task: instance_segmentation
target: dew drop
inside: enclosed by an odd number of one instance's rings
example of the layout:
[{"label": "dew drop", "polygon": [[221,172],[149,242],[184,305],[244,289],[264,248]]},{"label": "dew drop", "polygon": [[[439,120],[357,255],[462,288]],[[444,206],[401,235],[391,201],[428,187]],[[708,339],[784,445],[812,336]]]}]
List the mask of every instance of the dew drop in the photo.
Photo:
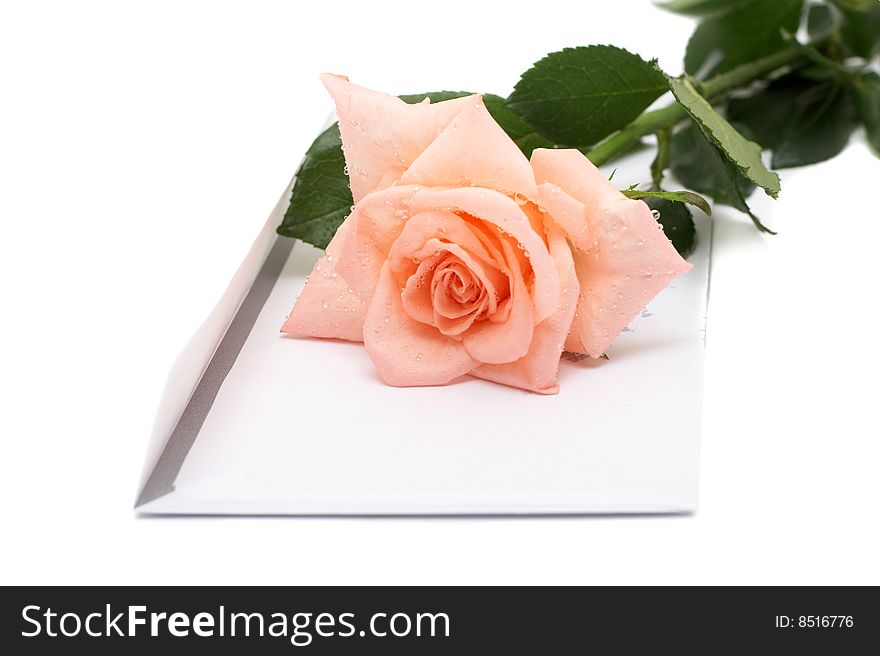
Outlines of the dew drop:
[{"label": "dew drop", "polygon": [[660,218],[660,214],[659,210],[655,209],[652,209],[651,212],[655,220],[659,220]]}]

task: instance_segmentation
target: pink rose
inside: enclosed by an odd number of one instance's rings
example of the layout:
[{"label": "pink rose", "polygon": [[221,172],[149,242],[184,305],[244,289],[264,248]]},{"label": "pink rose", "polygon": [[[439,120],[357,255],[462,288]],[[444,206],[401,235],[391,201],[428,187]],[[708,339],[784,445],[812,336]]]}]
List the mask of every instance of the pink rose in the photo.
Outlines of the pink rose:
[{"label": "pink rose", "polygon": [[441,385],[466,374],[541,393],[557,393],[557,373],[562,350],[600,357],[616,336],[673,277],[692,268],[674,249],[644,202],[627,199],[578,150],[535,150],[530,162],[492,118],[478,95],[436,103],[407,104],[397,98],[358,87],[340,76],[326,75],[322,79],[335,101],[355,206],[322,256],[281,331],[288,333],[363,342],[385,382],[397,386]]}]

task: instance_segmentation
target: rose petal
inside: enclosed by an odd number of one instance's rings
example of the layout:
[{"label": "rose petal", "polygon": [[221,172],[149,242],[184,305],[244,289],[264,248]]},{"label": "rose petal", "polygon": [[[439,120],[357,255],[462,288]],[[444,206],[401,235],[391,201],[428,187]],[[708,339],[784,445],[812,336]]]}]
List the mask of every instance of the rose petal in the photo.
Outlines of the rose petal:
[{"label": "rose petal", "polygon": [[593,245],[593,240],[587,219],[586,209],[583,203],[568,194],[555,184],[543,183],[538,187],[540,202],[545,211],[551,215],[553,220],[564,232],[573,245],[587,252]]},{"label": "rose petal", "polygon": [[434,271],[440,261],[441,255],[423,260],[417,267],[416,271],[409,276],[401,296],[402,304],[405,310],[412,318],[425,324],[433,326],[434,316],[431,281]]},{"label": "rose petal", "polygon": [[584,203],[589,216],[601,209],[604,201],[623,197],[614,185],[589,159],[576,149],[550,149],[538,148],[533,151],[530,161],[538,185],[548,182],[561,188],[571,196]]},{"label": "rose petal", "polygon": [[486,109],[480,96],[467,97],[467,105],[411,165],[401,176],[400,182],[410,184],[422,184],[428,186],[475,186],[484,187],[511,194],[520,194],[523,198],[538,199],[534,175],[528,161],[517,146],[495,121]]},{"label": "rose petal", "polygon": [[467,373],[479,364],[466,351],[460,341],[440,334],[436,329],[414,320],[406,314],[401,303],[400,284],[391,270],[390,265],[386,263],[380,273],[378,285],[368,310],[364,328],[365,347],[383,379],[390,385],[405,386],[443,385]]},{"label": "rose petal", "polygon": [[350,83],[345,77],[325,74],[320,78],[335,101],[353,196],[355,203],[382,184],[388,186],[421,154],[468,104],[467,97],[435,103],[408,104],[394,96],[369,90]]},{"label": "rose petal", "polygon": [[[483,263],[472,255],[458,244],[441,242],[433,238],[426,246],[425,250],[434,249],[434,254],[444,251],[454,257],[460,264],[461,272],[460,277],[464,278],[468,276],[475,279],[491,298],[489,302],[490,311],[494,312],[499,297],[505,297],[510,294],[508,278],[498,269],[496,265]],[[453,261],[452,265],[456,268],[458,263]]]},{"label": "rose petal", "polygon": [[505,266],[505,261],[498,262],[485,260],[478,257],[458,243],[451,243],[436,239],[432,239],[426,244],[423,252],[446,252],[461,262],[465,268],[465,272],[475,279],[488,291],[493,295],[493,311],[496,299],[508,297],[509,293],[508,277],[502,271]]},{"label": "rose petal", "polygon": [[498,261],[472,226],[454,212],[435,209],[429,209],[420,212],[407,221],[388,253],[388,258],[396,262],[404,261],[417,255],[431,239],[438,239],[459,245],[472,255],[487,263],[494,263]]},{"label": "rose petal", "polygon": [[532,299],[535,323],[539,323],[555,311],[559,301],[559,285],[557,268],[541,235],[535,232],[526,216],[516,202],[507,196],[489,189],[467,187],[441,190],[423,189],[412,196],[411,212],[416,213],[426,209],[445,208],[455,209],[467,213],[499,228],[521,244],[530,261],[534,276]]},{"label": "rose petal", "polygon": [[344,278],[338,275],[336,268],[339,263],[339,255],[351,224],[349,218],[339,228],[327,248],[325,254],[315,265],[304,288],[287,319],[281,328],[281,332],[316,337],[335,338],[358,342],[363,341],[363,328],[367,307],[360,297],[351,291]]},{"label": "rose petal", "polygon": [[443,302],[438,299],[445,291],[439,286],[434,293],[434,311],[433,322],[441,333],[445,335],[454,337],[459,336],[470,328],[474,323],[478,316],[479,312],[482,308],[483,303],[472,312],[467,313],[457,317],[452,317],[446,316],[436,310],[438,302]]},{"label": "rose petal", "polygon": [[[464,345],[470,355],[480,362],[491,364],[509,363],[519,359],[528,353],[532,339],[534,327],[532,305],[522,272],[517,264],[507,272],[511,279],[510,301],[510,311],[506,321],[500,323],[485,321],[476,324],[463,338]],[[508,263],[516,261],[512,246],[505,240],[502,245],[506,251]]]},{"label": "rose petal", "polygon": [[557,375],[563,344],[570,328],[579,291],[579,286],[571,251],[563,232],[547,220],[547,231],[550,253],[556,264],[560,282],[560,301],[554,314],[536,326],[528,353],[518,361],[499,365],[483,365],[472,371],[471,375],[504,384],[545,394],[554,394],[558,392]]},{"label": "rose petal", "polygon": [[367,305],[372,297],[382,266],[388,258],[391,247],[399,236],[410,216],[409,205],[415,188],[411,186],[401,186],[373,192],[359,202],[346,222],[351,222],[350,237],[345,241],[341,250],[337,270],[353,290]]},{"label": "rose petal", "polygon": [[[396,243],[389,261],[392,271],[404,274],[408,279],[402,294],[402,304],[414,319],[436,326],[445,335],[458,335],[467,330],[482,311],[493,313],[497,306],[497,299],[510,295],[508,277],[500,271],[494,263],[486,263],[473,256],[458,244],[444,242],[432,237],[414,255],[414,259],[422,261],[415,272],[411,273],[413,266],[409,257],[411,243],[398,250]],[[476,295],[472,302],[466,303],[453,299],[454,291],[449,288],[449,275],[474,286]],[[426,284],[426,263],[430,263],[432,278],[430,286]],[[425,321],[428,306],[432,309],[430,321]]]},{"label": "rose petal", "polygon": [[[435,326],[446,335],[457,335],[468,328],[482,309],[493,312],[497,305],[496,296],[509,293],[507,277],[492,265],[482,263],[459,245],[448,243],[432,238],[415,253],[415,259],[422,260],[415,266],[409,256],[411,243],[400,249],[395,244],[389,263],[393,272],[406,281],[401,297],[403,306],[410,316],[420,322]],[[438,280],[438,276],[451,273],[462,279],[473,281],[482,293],[468,306],[459,301],[455,301],[446,285]]]},{"label": "rose petal", "polygon": [[434,307],[436,314],[434,321],[444,334],[454,334],[444,329],[442,321],[453,321],[465,318],[469,319],[468,325],[487,311],[488,301],[488,294],[483,290],[471,300],[466,303],[462,303],[455,300],[446,285],[440,284],[435,289],[433,295]]},{"label": "rose petal", "polygon": [[[576,248],[574,256],[580,287],[580,297],[566,349],[600,357],[620,332],[676,275],[690,270],[692,266],[680,257],[645,203],[625,198],[579,151],[536,149],[532,159],[539,185],[540,201],[549,214],[559,222]],[[582,204],[587,227],[582,230],[578,226],[577,202]]]}]

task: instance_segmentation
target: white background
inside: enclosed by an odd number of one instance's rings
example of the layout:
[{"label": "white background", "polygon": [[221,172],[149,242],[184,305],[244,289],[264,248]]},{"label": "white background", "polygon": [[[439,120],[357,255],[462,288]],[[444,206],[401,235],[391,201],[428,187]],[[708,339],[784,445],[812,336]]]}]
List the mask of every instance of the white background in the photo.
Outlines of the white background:
[{"label": "white background", "polygon": [[673,518],[453,519],[136,519],[132,507],[152,419],[170,364],[220,295],[332,106],[316,77],[321,71],[343,72],[364,85],[397,93],[444,88],[509,93],[519,73],[546,52],[573,45],[613,43],[658,59],[667,71],[677,73],[691,22],[638,0],[602,3],[445,1],[441,3],[389,2],[57,2],[0,4],[0,437],[0,583],[614,583],[878,583],[878,315],[875,280],[880,227],[877,190],[880,166],[858,133],[844,155],[831,162],[784,173],[780,201],[756,199],[756,209],[781,235],[760,236],[743,217],[722,207],[716,214],[716,246],[710,310],[701,503],[696,516]]}]

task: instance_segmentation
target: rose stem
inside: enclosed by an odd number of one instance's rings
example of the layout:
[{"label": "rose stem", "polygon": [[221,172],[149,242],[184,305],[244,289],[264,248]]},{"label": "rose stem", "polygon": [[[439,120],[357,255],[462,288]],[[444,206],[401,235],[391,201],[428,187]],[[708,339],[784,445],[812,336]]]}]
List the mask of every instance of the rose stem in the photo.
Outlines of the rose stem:
[{"label": "rose stem", "polygon": [[[679,103],[675,102],[665,107],[644,113],[626,127],[608,137],[586,153],[587,157],[597,166],[606,163],[636,145],[642,137],[676,125],[688,115]],[[711,100],[730,90],[743,86],[803,57],[802,53],[795,47],[789,47],[768,56],[740,66],[702,82],[699,87],[703,95]]]}]

